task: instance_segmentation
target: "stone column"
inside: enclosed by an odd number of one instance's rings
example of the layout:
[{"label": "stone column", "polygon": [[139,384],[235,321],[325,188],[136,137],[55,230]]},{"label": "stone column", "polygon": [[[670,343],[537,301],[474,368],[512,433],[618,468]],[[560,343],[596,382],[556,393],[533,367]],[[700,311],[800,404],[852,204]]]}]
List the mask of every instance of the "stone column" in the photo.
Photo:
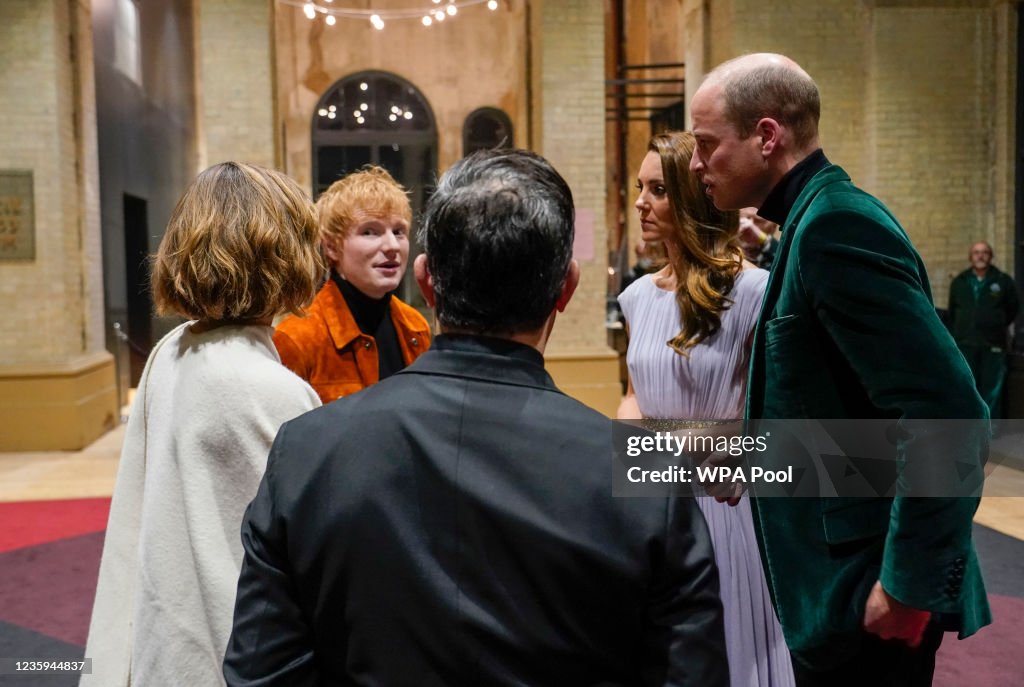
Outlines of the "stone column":
[{"label": "stone column", "polygon": [[232,160],[279,168],[280,158],[276,107],[272,0],[203,0],[195,4],[198,141],[200,170],[212,164]]},{"label": "stone column", "polygon": [[[0,3],[0,63],[5,65],[0,83],[0,172],[23,173],[15,186],[9,176],[0,177],[0,199],[6,239],[0,245],[0,307],[4,320],[0,333],[0,451],[80,449],[116,425],[118,415],[114,359],[103,347],[103,296],[90,0],[10,0]],[[23,227],[16,235],[11,231],[14,225]]]},{"label": "stone column", "polygon": [[577,214],[576,256],[582,271],[581,283],[566,312],[559,316],[547,354],[549,371],[563,390],[604,413],[613,415],[621,397],[617,356],[608,345],[605,324],[608,272],[607,233],[605,204],[606,182],[604,100],[604,3],[587,0],[548,0],[533,4],[535,85],[533,147],[557,168],[572,188]]},{"label": "stone column", "polygon": [[685,74],[685,110],[687,129],[692,126],[690,107],[692,99],[704,76],[714,65],[710,64],[709,15],[707,6],[703,0],[684,0],[682,9],[683,17],[683,26],[681,39],[683,44],[684,61],[686,65]]}]

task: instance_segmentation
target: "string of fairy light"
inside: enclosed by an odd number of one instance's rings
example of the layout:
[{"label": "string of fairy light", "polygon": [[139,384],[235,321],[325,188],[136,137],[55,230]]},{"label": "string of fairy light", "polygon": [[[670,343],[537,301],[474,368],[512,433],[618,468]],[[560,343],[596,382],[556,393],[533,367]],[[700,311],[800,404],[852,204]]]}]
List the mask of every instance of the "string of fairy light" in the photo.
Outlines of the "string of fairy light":
[{"label": "string of fairy light", "polygon": [[425,27],[440,23],[457,16],[460,10],[477,5],[485,5],[489,11],[496,11],[499,5],[498,0],[431,0],[432,4],[422,8],[413,7],[397,9],[361,9],[344,7],[333,0],[320,0],[316,2],[305,0],[278,0],[282,4],[301,8],[308,19],[315,20],[319,16],[323,16],[326,25],[333,26],[339,18],[367,21],[377,30],[384,30],[387,21],[419,20]]}]

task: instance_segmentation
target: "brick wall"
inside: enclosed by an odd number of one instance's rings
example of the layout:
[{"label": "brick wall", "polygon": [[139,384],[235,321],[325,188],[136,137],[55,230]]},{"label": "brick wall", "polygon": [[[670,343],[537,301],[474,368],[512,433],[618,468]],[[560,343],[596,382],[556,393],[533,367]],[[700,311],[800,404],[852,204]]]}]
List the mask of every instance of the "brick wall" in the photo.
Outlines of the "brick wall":
[{"label": "brick wall", "polygon": [[[766,5],[755,0],[725,0],[710,4],[708,47],[713,57],[709,68],[733,56],[756,51],[782,52],[796,59],[818,83],[822,98],[821,139],[829,158],[849,171],[853,181],[886,202],[906,228],[928,267],[936,304],[946,303],[949,279],[966,266],[966,248],[975,237],[989,240],[996,248],[999,265],[1012,272],[1013,144],[1014,11],[1010,3],[963,2],[802,0]],[[691,70],[687,78],[700,77]]]},{"label": "brick wall", "polygon": [[872,18],[868,60],[870,78],[868,86],[873,106],[869,117],[874,160],[871,189],[884,201],[902,222],[926,262],[937,304],[946,304],[949,280],[966,267],[967,245],[977,238],[993,239],[994,207],[992,164],[994,160],[993,23],[990,9],[875,8]]},{"label": "brick wall", "polygon": [[200,169],[225,160],[236,160],[272,167],[278,166],[273,58],[272,18],[273,14],[271,0],[202,0],[196,4],[198,119]]},{"label": "brick wall", "polygon": [[844,0],[804,0],[766,5],[748,0],[733,0],[734,32],[731,57],[752,52],[776,52],[786,54],[799,62],[817,82],[822,98],[821,139],[825,150],[832,161],[843,166],[856,182],[865,184],[865,69],[867,10],[863,2]]},{"label": "brick wall", "polygon": [[93,37],[91,17],[91,0],[73,0],[72,10],[77,16],[72,18],[74,22],[73,38],[74,60],[72,67],[76,74],[73,96],[78,105],[75,112],[77,158],[78,228],[80,239],[82,274],[80,289],[84,296],[83,329],[84,347],[86,351],[100,351],[105,347],[104,316],[103,258],[100,203],[100,181],[98,150],[95,74],[93,62]]},{"label": "brick wall", "polygon": [[91,33],[88,27],[88,3],[63,0],[12,0],[0,3],[0,79],[0,160],[4,169],[33,170],[35,230],[35,259],[22,262],[0,262],[0,312],[4,312],[4,326],[0,328],[0,365],[50,364],[102,349],[102,300],[94,111],[94,92],[91,79]]},{"label": "brick wall", "polygon": [[571,304],[556,325],[551,348],[552,352],[602,350],[608,349],[604,326],[607,286],[607,265],[605,206],[604,34],[604,4],[587,0],[560,0],[543,3],[540,25],[542,129],[539,152],[551,161],[571,186],[578,214],[588,213],[592,218],[592,259],[580,261],[582,272],[581,283]]},{"label": "brick wall", "polygon": [[[993,20],[995,28],[994,41],[993,97],[994,101],[993,123],[993,202],[994,212],[991,242],[1001,268],[1012,272],[1014,268],[1014,254],[1019,255],[1020,247],[1015,244],[1015,199],[1016,130],[1017,26],[1017,8],[1015,2],[1004,1],[993,6]],[[1017,331],[1024,331],[1024,324],[1017,324]]]}]

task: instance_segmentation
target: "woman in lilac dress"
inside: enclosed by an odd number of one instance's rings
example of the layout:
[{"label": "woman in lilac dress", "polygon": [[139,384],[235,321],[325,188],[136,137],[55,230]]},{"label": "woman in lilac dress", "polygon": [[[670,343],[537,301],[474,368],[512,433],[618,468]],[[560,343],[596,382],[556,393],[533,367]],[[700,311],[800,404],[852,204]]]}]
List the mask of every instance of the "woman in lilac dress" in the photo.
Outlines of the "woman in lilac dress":
[{"label": "woman in lilac dress", "polygon": [[[651,140],[638,175],[638,208],[644,241],[661,243],[668,262],[660,271],[639,279],[618,297],[631,335],[628,349],[629,389],[617,413],[620,419],[650,419],[686,421],[737,420],[742,418],[752,333],[769,275],[743,259],[736,237],[737,215],[716,210],[688,168],[695,142],[691,133],[656,134]],[[766,587],[748,499],[743,497],[734,508],[717,502],[711,497],[698,497],[715,549],[719,571],[732,687],[784,687],[794,684],[790,657]]]}]

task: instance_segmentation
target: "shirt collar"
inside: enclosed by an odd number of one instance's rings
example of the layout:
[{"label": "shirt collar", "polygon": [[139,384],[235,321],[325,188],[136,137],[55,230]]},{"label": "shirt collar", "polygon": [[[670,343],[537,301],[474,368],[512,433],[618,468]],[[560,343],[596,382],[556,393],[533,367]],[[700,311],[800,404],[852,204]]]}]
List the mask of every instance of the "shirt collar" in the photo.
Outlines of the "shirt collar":
[{"label": "shirt collar", "polygon": [[446,350],[499,355],[520,360],[544,367],[544,359],[540,352],[531,346],[507,339],[477,335],[461,334],[439,334],[434,339],[431,345],[432,350]]}]

